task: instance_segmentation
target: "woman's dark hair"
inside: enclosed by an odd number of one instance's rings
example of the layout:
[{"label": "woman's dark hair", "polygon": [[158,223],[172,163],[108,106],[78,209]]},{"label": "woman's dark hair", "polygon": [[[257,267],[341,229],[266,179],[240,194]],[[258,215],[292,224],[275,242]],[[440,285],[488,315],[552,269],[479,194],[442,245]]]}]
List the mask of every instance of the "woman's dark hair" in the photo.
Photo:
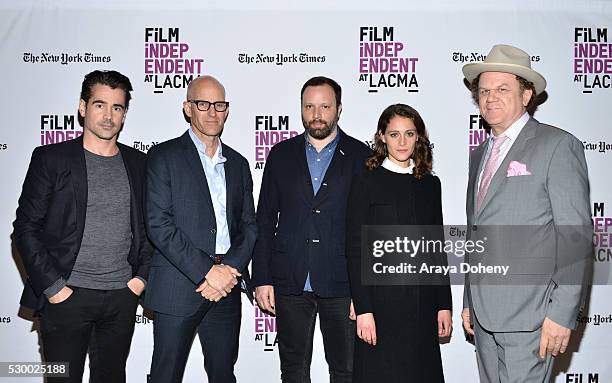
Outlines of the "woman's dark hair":
[{"label": "woman's dark hair", "polygon": [[411,156],[415,164],[413,174],[415,178],[420,179],[432,172],[432,153],[427,131],[424,123],[419,113],[413,108],[405,104],[394,104],[386,108],[382,113],[379,119],[377,130],[374,136],[374,145],[373,152],[366,161],[366,166],[369,170],[373,170],[381,165],[384,160],[388,155],[386,144],[382,141],[382,137],[385,133],[390,121],[395,117],[401,117],[410,119],[416,127],[417,135],[414,150]]}]

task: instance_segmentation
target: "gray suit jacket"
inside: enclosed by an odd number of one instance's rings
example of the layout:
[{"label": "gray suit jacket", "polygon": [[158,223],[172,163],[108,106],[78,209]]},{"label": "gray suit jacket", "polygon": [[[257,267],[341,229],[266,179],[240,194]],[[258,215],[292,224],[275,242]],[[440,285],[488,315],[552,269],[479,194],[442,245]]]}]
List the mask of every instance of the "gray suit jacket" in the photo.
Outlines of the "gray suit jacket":
[{"label": "gray suit jacket", "polygon": [[[591,248],[591,227],[588,176],[583,146],[574,136],[560,129],[540,123],[532,117],[522,130],[493,177],[480,210],[476,211],[477,180],[485,162],[486,142],[471,153],[466,208],[469,240],[486,239],[486,254],[469,254],[467,261],[472,265],[505,264],[511,266],[507,276],[475,274],[466,275],[464,295],[464,307],[469,307],[483,328],[493,332],[532,331],[540,327],[545,316],[568,328],[575,328],[586,282]],[[513,160],[525,165],[531,175],[507,176],[508,167]]]}]

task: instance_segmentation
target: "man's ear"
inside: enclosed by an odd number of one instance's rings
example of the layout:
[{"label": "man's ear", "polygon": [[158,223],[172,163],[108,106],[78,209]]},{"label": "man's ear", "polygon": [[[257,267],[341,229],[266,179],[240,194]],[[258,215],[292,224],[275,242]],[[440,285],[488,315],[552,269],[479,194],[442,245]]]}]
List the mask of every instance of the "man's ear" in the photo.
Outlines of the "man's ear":
[{"label": "man's ear", "polygon": [[82,118],[85,118],[86,108],[87,110],[86,103],[82,98],[79,102],[79,113]]},{"label": "man's ear", "polygon": [[529,100],[530,101],[533,94],[533,90],[531,89],[526,89],[523,93],[522,98],[524,108],[525,107],[529,104]]},{"label": "man's ear", "polygon": [[183,110],[186,116],[190,118],[192,117],[191,105],[189,104],[192,104],[188,101],[184,101],[183,104]]}]

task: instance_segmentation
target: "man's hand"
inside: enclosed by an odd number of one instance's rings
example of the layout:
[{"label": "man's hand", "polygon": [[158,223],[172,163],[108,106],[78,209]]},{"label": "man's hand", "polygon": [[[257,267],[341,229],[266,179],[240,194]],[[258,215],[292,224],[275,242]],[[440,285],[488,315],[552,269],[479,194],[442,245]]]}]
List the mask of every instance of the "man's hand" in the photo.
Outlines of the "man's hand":
[{"label": "man's hand", "polygon": [[255,288],[255,297],[259,306],[262,310],[266,311],[275,315],[275,304],[274,287],[271,285],[262,285],[264,286],[259,286]]},{"label": "man's hand", "polygon": [[452,329],[452,316],[450,310],[439,310],[437,315],[438,327],[438,337],[446,337],[450,336]]},{"label": "man's hand", "polygon": [[67,286],[64,286],[60,291],[51,297],[48,298],[49,303],[53,304],[57,304],[62,302],[69,298],[72,294],[73,290]]},{"label": "man's hand", "polygon": [[[221,293],[224,298],[227,294],[231,292],[232,288],[238,283],[237,278],[242,275],[239,273],[232,267],[224,265],[213,265],[209,272],[206,274],[205,279],[211,287]],[[198,288],[202,287],[202,284]],[[197,290],[195,291],[202,292]]]},{"label": "man's hand", "polygon": [[564,353],[566,350],[570,339],[571,331],[570,329],[560,325],[546,317],[543,322],[540,342],[539,355],[541,358],[545,358],[547,353],[551,353],[554,357],[560,353]]},{"label": "man's hand", "polygon": [[210,286],[206,280],[196,289],[196,292],[200,293],[204,298],[212,302],[218,302],[224,296],[217,290],[216,290]]},{"label": "man's hand", "polygon": [[464,308],[461,315],[463,323],[463,327],[465,331],[468,335],[474,336],[473,324],[471,322],[470,313],[469,308]]},{"label": "man's hand", "polygon": [[377,342],[376,333],[376,328],[375,321],[373,313],[365,313],[357,316],[356,321],[357,333],[358,337],[367,343],[375,347]]},{"label": "man's hand", "polygon": [[145,289],[145,285],[143,281],[138,278],[133,278],[128,281],[127,285],[130,290],[137,296],[140,296],[144,290]]},{"label": "man's hand", "polygon": [[356,316],[354,306],[352,298],[351,300],[349,312],[349,319],[354,321],[355,319],[356,321]]}]

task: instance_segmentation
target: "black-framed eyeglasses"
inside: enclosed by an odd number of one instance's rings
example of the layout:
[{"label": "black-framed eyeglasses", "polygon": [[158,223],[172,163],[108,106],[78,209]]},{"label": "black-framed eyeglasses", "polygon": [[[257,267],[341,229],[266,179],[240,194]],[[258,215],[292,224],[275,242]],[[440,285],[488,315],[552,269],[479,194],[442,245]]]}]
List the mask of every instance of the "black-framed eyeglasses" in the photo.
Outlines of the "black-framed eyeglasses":
[{"label": "black-framed eyeglasses", "polygon": [[208,111],[212,105],[215,111],[218,112],[222,112],[226,111],[229,106],[229,102],[225,101],[220,101],[212,102],[205,100],[188,100],[188,102],[194,103],[199,111]]}]

